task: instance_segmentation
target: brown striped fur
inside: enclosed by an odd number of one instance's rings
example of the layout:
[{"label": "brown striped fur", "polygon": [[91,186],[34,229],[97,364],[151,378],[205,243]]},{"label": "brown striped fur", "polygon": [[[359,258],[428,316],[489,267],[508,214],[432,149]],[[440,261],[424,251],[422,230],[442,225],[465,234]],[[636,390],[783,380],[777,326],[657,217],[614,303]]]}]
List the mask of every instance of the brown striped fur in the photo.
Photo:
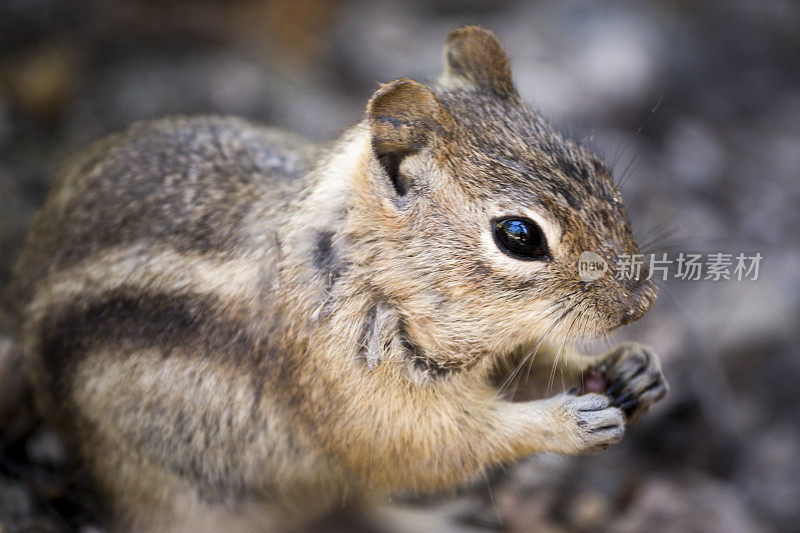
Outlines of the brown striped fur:
[{"label": "brown striped fur", "polygon": [[[522,359],[542,340],[541,359],[567,341],[602,334],[642,316],[655,298],[650,282],[621,283],[608,276],[588,286],[579,281],[575,264],[581,250],[595,250],[609,258],[636,251],[624,209],[609,173],[595,155],[557,134],[517,96],[504,52],[491,32],[467,26],[448,37],[445,76],[434,89],[406,79],[382,86],[368,103],[366,118],[325,149],[231,117],[172,118],[140,124],[97,143],[66,167],[36,220],[16,270],[13,292],[19,314],[20,338],[43,409],[60,425],[84,461],[119,526],[203,527],[279,527],[342,502],[382,498],[396,491],[431,491],[465,483],[490,467],[540,452],[579,454],[602,449],[622,437],[624,416],[603,394],[563,395],[524,403],[505,400],[492,380],[497,369]],[[554,258],[546,263],[516,261],[501,254],[489,239],[492,217],[528,213],[542,221]],[[569,353],[563,357],[572,371],[585,369],[589,361]]]}]

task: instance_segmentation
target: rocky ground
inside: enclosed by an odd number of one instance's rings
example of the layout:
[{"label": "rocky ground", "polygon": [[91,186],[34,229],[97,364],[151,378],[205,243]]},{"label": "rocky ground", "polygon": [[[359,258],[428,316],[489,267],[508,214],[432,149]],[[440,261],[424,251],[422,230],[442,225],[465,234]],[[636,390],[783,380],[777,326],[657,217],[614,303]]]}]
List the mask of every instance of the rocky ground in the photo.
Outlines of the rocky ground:
[{"label": "rocky ground", "polygon": [[[0,7],[0,286],[4,288],[24,233],[58,162],[86,143],[135,120],[177,113],[233,113],[288,128],[319,141],[329,139],[360,118],[365,102],[378,83],[400,77],[434,81],[441,70],[441,46],[447,31],[465,23],[479,23],[495,31],[507,47],[520,93],[561,128],[590,143],[615,164],[635,230],[651,251],[762,254],[758,281],[684,281],[670,275],[652,312],[620,335],[652,344],[663,358],[672,393],[607,454],[578,459],[539,458],[495,474],[456,496],[400,504],[361,527],[369,531],[422,530],[597,531],[797,531],[800,515],[800,408],[795,391],[800,379],[800,25],[800,5],[790,0],[705,2],[664,1],[620,3],[600,1],[480,2],[215,1],[179,2],[43,0],[3,0]],[[9,530],[95,530],[93,506],[80,490],[80,473],[67,471],[58,438],[32,415],[9,341],[9,312],[0,305],[0,514]],[[329,530],[339,528],[344,518],[330,521]]]}]

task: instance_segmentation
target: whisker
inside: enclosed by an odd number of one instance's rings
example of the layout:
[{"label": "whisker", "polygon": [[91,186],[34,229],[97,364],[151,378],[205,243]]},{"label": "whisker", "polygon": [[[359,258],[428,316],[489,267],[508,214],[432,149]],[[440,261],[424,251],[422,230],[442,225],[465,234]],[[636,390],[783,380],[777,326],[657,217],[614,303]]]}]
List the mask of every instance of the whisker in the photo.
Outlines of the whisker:
[{"label": "whisker", "polygon": [[[528,352],[503,381],[495,393],[495,397],[506,392],[523,367],[527,365],[526,382],[530,377],[530,373],[536,356],[543,343],[547,340],[554,329],[577,307],[579,303],[574,303],[570,305],[565,304],[581,292],[578,288],[556,300],[547,310],[547,318],[549,318],[563,309],[560,314],[547,329],[532,349]],[[562,348],[565,340],[570,336],[576,322],[579,317],[577,315],[573,320],[562,343]],[[512,395],[515,393],[520,383],[515,382]],[[555,375],[551,375],[549,388]]]},{"label": "whisker", "polygon": [[[651,119],[655,114],[663,101],[663,95],[650,110],[642,123],[624,146],[618,156],[614,158],[612,165],[614,168],[619,162],[619,161],[637,137],[640,135]],[[630,161],[617,184],[621,188],[626,178],[625,176],[631,164]],[[638,153],[633,157],[632,162],[637,158],[641,152],[641,147]]]},{"label": "whisker", "polygon": [[[550,395],[557,365],[566,341],[570,338],[572,330],[579,316],[577,314],[573,319],[566,333],[563,337],[555,358],[548,382],[547,390],[546,394]],[[563,314],[561,320],[578,307],[578,303],[575,303]]]},{"label": "whisker", "polygon": [[[552,330],[558,323],[558,321],[554,321],[554,323],[546,330],[544,334],[535,346],[516,367],[500,386],[495,394],[495,397],[503,393],[513,380],[521,369],[529,359],[535,356],[539,348]],[[531,364],[532,366],[533,359],[531,359]]]},{"label": "whisker", "polygon": [[642,145],[627,164],[617,181],[617,185],[621,190],[629,179],[632,176],[639,158],[645,149],[645,145]]},{"label": "whisker", "polygon": [[[661,96],[656,103],[647,114],[642,123],[623,147],[619,154],[615,157],[611,165],[613,167],[617,166],[617,164],[622,157],[628,150],[633,142],[642,132],[647,124],[654,115],[664,100],[664,96]],[[621,187],[623,184],[617,184]]]},{"label": "whisker", "polygon": [[[650,248],[657,243],[676,237],[682,228],[678,223],[667,227],[666,225],[657,227],[643,235],[640,239],[640,249]],[[680,244],[677,241],[676,244]]]},{"label": "whisker", "polygon": [[[535,357],[540,347],[549,336],[552,331],[567,314],[563,312],[560,317],[554,320],[550,327],[544,333],[533,349],[529,352],[504,381],[498,389],[495,396],[504,392],[528,360],[530,360],[529,371],[532,366]],[[560,298],[549,307],[546,318],[550,317],[556,312],[565,307],[562,302],[576,295],[580,291],[576,290]]]}]

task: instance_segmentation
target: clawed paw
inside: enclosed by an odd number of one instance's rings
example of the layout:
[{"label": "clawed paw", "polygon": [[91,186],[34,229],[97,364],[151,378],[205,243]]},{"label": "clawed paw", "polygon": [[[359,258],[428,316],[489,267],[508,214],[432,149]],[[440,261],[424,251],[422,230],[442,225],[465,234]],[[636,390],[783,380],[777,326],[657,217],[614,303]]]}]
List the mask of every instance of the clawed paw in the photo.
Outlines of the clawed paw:
[{"label": "clawed paw", "polygon": [[576,453],[596,453],[604,451],[611,445],[620,441],[624,435],[625,427],[625,418],[621,410],[611,405],[611,398],[600,394],[587,394],[578,396],[570,394],[565,394],[561,407],[570,420],[576,431],[575,435],[577,442]]},{"label": "clawed paw", "polygon": [[611,406],[619,408],[625,415],[628,421],[635,421],[649,409],[651,405],[665,397],[668,391],[668,384],[663,375],[659,359],[648,346],[637,343],[627,342],[620,345],[603,357],[599,363],[590,368],[584,383],[591,383],[590,390],[595,390],[597,382],[600,378],[606,387],[601,392],[611,399]]}]

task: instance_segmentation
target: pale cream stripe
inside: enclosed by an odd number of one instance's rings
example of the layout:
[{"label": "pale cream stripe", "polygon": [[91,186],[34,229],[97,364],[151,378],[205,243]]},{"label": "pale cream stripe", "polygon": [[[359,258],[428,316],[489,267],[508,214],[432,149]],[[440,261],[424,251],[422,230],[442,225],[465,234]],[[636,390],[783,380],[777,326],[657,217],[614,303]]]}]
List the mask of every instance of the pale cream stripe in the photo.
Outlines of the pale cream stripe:
[{"label": "pale cream stripe", "polygon": [[85,260],[66,270],[54,273],[38,285],[35,296],[26,309],[26,316],[35,320],[51,306],[67,303],[84,293],[114,290],[124,285],[142,287],[143,291],[189,292],[212,295],[224,300],[241,301],[255,298],[269,281],[271,262],[248,259],[219,260],[196,254],[181,254],[173,250],[165,249],[154,251],[141,245],[131,247],[111,249],[95,257]]}]

